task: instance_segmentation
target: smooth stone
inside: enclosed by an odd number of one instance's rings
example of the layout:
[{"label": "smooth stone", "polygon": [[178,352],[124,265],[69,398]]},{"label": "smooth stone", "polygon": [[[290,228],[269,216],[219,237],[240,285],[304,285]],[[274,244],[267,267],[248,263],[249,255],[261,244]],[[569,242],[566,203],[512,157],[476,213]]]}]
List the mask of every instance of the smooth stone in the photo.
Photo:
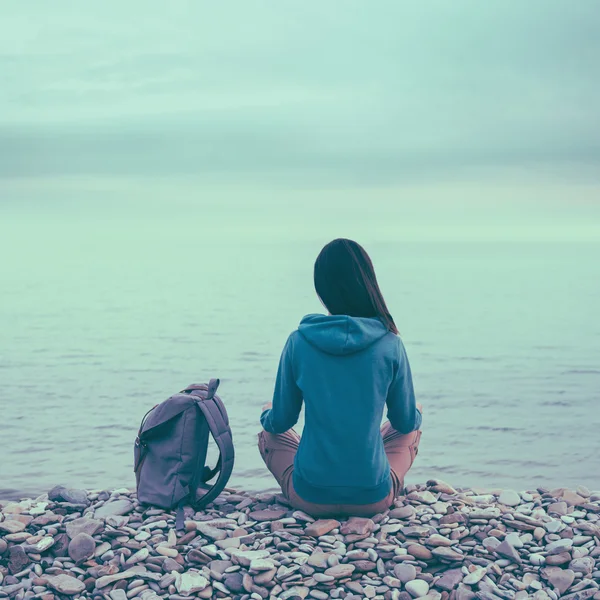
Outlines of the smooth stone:
[{"label": "smooth stone", "polygon": [[13,575],[22,571],[30,562],[30,560],[22,546],[12,546],[9,548],[8,561],[8,566],[9,570]]},{"label": "smooth stone", "polygon": [[66,524],[66,531],[68,536],[72,539],[81,533],[86,533],[89,535],[95,535],[103,526],[103,522],[96,519],[91,519],[88,517],[81,517],[81,518],[70,521]]},{"label": "smooth stone", "polygon": [[307,525],[305,529],[305,534],[312,537],[320,537],[330,532],[335,529],[340,527],[340,522],[334,519],[321,519]]},{"label": "smooth stone", "polygon": [[360,582],[356,581],[350,581],[345,584],[345,587],[353,593],[358,595],[362,597],[363,595],[364,597],[364,589]]},{"label": "smooth stone", "polygon": [[522,560],[519,554],[513,546],[505,539],[494,551],[501,556],[510,560],[518,564],[522,564]]},{"label": "smooth stone", "polygon": [[129,557],[124,563],[128,566],[134,565],[147,559],[149,555],[149,548],[142,548]]},{"label": "smooth stone", "polygon": [[436,503],[437,501],[436,497],[429,491],[424,491],[422,492],[412,492],[407,496],[411,500],[415,500],[422,503],[431,505]]},{"label": "smooth stone", "polygon": [[563,552],[568,551],[572,548],[573,544],[572,539],[567,538],[563,538],[550,543],[546,547],[546,552],[550,555],[555,554],[559,554]]},{"label": "smooth stone", "polygon": [[19,521],[11,519],[6,521],[0,522],[0,532],[5,532],[9,534],[18,533],[26,529],[26,524]]},{"label": "smooth stone", "polygon": [[416,569],[413,565],[408,564],[404,563],[400,563],[395,565],[393,569],[395,577],[399,580],[404,584],[410,581],[415,579],[417,574]]},{"label": "smooth stone", "polygon": [[116,528],[120,528],[126,525],[129,521],[129,517],[120,515],[110,515],[105,518],[106,524]]},{"label": "smooth stone", "polygon": [[585,486],[581,485],[576,488],[575,492],[581,496],[585,498],[590,498],[591,494],[590,490]]},{"label": "smooth stone", "polygon": [[315,521],[315,519],[309,515],[308,515],[302,511],[297,510],[292,513],[293,518],[300,521],[305,522],[311,522]]},{"label": "smooth stone", "polygon": [[419,544],[410,544],[407,548],[408,553],[418,559],[422,560],[427,561],[431,560],[433,556],[431,551],[427,548]]},{"label": "smooth stone", "polygon": [[255,559],[250,562],[249,569],[251,573],[257,573],[265,571],[269,571],[275,568],[275,565],[272,560],[268,559]]},{"label": "smooth stone", "polygon": [[265,570],[253,575],[253,580],[254,584],[259,585],[264,585],[270,583],[274,578],[278,569],[273,568],[269,570]]},{"label": "smooth stone", "polygon": [[223,540],[227,538],[227,533],[225,530],[219,529],[210,525],[205,524],[201,522],[197,522],[196,527],[197,531],[203,536],[213,541],[218,540]]},{"label": "smooth stone", "polygon": [[216,540],[215,544],[218,548],[225,549],[236,549],[240,547],[241,543],[240,537],[233,537],[220,540]]},{"label": "smooth stone", "polygon": [[127,600],[127,595],[125,591],[121,589],[116,589],[109,592],[109,597],[110,595],[111,600]]},{"label": "smooth stone", "polygon": [[244,590],[243,585],[243,577],[241,573],[237,572],[226,575],[223,581],[224,585],[231,591],[235,593],[239,593]]},{"label": "smooth stone", "polygon": [[467,585],[474,585],[478,583],[487,573],[487,569],[483,567],[477,567],[467,575],[463,578],[463,583]]},{"label": "smooth stone", "polygon": [[308,557],[307,564],[313,567],[321,569],[325,569],[329,567],[328,560],[329,554],[328,554],[318,550]]},{"label": "smooth stone", "polygon": [[427,486],[431,488],[433,491],[449,495],[455,495],[457,492],[451,485],[444,481],[439,479],[432,479],[427,481]]},{"label": "smooth stone", "polygon": [[405,584],[405,588],[408,593],[414,598],[419,598],[427,595],[429,591],[429,587],[428,583],[422,580],[417,579],[409,582]]},{"label": "smooth stone", "polygon": [[523,548],[524,545],[518,532],[511,532],[503,539],[511,545],[516,549]]},{"label": "smooth stone", "polygon": [[121,580],[134,578],[135,577],[139,577],[141,573],[146,570],[143,567],[137,566],[127,569],[126,571],[118,572],[109,575],[105,575],[100,577],[96,580],[96,588],[99,589],[105,587]]},{"label": "smooth stone", "polygon": [[285,515],[287,511],[283,509],[269,509],[265,510],[261,510],[253,511],[248,514],[249,518],[259,522],[272,521],[277,520],[281,518]]},{"label": "smooth stone", "polygon": [[368,560],[357,560],[352,563],[354,566],[357,572],[367,573],[368,572],[375,571],[377,567],[376,566],[376,562]]},{"label": "smooth stone", "polygon": [[556,520],[552,520],[552,521],[545,523],[544,525],[546,529],[549,533],[557,533],[561,531],[565,528],[565,524],[561,521]]},{"label": "smooth stone", "polygon": [[393,519],[407,519],[413,516],[416,512],[414,508],[409,505],[399,507],[392,509],[389,513],[389,517]]},{"label": "smooth stone", "polygon": [[477,597],[475,593],[470,589],[464,585],[460,584],[455,592],[455,600],[475,600]]},{"label": "smooth stone", "polygon": [[316,582],[321,583],[330,583],[334,581],[335,577],[328,575],[323,574],[325,573],[315,573],[312,577]]},{"label": "smooth stone", "polygon": [[462,582],[463,578],[463,574],[461,569],[451,569],[446,571],[442,574],[441,578],[436,581],[435,586],[443,590],[450,592]]},{"label": "smooth stone", "polygon": [[351,576],[355,569],[355,566],[351,564],[339,564],[329,568],[325,571],[325,575],[338,579],[346,577]]},{"label": "smooth stone", "polygon": [[426,541],[425,543],[430,546],[442,546],[449,547],[455,545],[456,541],[451,540],[442,535],[436,534],[432,534]]},{"label": "smooth stone", "polygon": [[110,516],[122,516],[128,514],[135,508],[131,501],[123,499],[124,500],[117,500],[108,502],[95,510],[94,517],[98,518],[102,518]]},{"label": "smooth stone", "polygon": [[55,542],[52,549],[52,554],[55,556],[68,556],[68,547],[70,540],[66,533],[61,533],[53,537]]},{"label": "smooth stone", "polygon": [[155,549],[157,553],[168,558],[175,558],[177,557],[179,553],[177,549],[162,545],[159,544]]},{"label": "smooth stone", "polygon": [[84,490],[74,489],[64,489],[61,494],[64,501],[68,503],[74,504],[89,505],[88,493]]},{"label": "smooth stone", "polygon": [[568,552],[563,552],[558,554],[554,554],[546,556],[546,564],[550,566],[558,566],[566,564],[570,562],[572,558]]},{"label": "smooth stone", "polygon": [[586,557],[577,558],[571,561],[568,568],[572,570],[576,573],[581,573],[584,575],[589,575],[593,572],[595,564],[594,559],[588,556],[584,556]]},{"label": "smooth stone", "polygon": [[537,566],[541,566],[545,564],[546,560],[545,556],[541,554],[537,553],[533,553],[529,555],[529,561],[532,565]]},{"label": "smooth stone", "polygon": [[174,571],[179,572],[184,571],[184,566],[178,562],[171,558],[166,557],[162,564],[163,572],[170,573]]},{"label": "smooth stone", "polygon": [[46,577],[48,585],[53,589],[62,594],[69,595],[81,594],[86,588],[85,584],[80,580],[79,580],[74,577],[64,574],[58,574],[60,575]]},{"label": "smooth stone", "polygon": [[501,543],[497,538],[493,537],[488,537],[484,539],[483,538],[482,545],[490,552],[492,552],[496,550]]},{"label": "smooth stone", "polygon": [[402,531],[403,535],[407,537],[423,537],[427,536],[431,533],[432,529],[429,527],[418,525],[414,525],[416,526],[411,526],[403,528]]},{"label": "smooth stone", "polygon": [[231,555],[234,562],[236,562],[242,566],[249,567],[253,560],[264,559],[268,558],[270,554],[268,550],[234,550]]},{"label": "smooth stone", "polygon": [[562,500],[566,502],[568,506],[580,506],[586,503],[586,499],[574,492],[570,490],[565,490],[562,496]]},{"label": "smooth stone", "polygon": [[80,563],[85,561],[92,557],[95,553],[96,545],[94,538],[84,532],[81,532],[74,536],[69,543],[68,550],[69,557],[77,563]]},{"label": "smooth stone", "polygon": [[501,492],[501,493],[498,499],[499,503],[508,506],[518,506],[521,502],[521,498],[519,494],[515,491],[511,490],[505,490]]},{"label": "smooth stone", "polygon": [[175,582],[175,587],[178,593],[184,596],[188,596],[194,593],[200,592],[209,586],[209,580],[197,571],[190,570],[183,573],[178,573]]},{"label": "smooth stone", "polygon": [[383,584],[389,587],[398,589],[402,587],[402,582],[398,579],[395,577],[388,575],[384,577],[383,578]]},{"label": "smooth stone", "polygon": [[23,523],[26,527],[33,521],[33,517],[31,515],[23,514],[9,514],[6,520],[17,521]]},{"label": "smooth stone", "polygon": [[32,537],[31,533],[26,531],[22,531],[22,532],[10,534],[6,534],[4,538],[7,542],[16,543],[21,543],[31,539]]},{"label": "smooth stone", "polygon": [[68,489],[63,486],[56,486],[48,492],[48,499],[53,502],[64,502],[76,505],[83,505],[87,506],[89,502],[87,491],[75,489]]},{"label": "smooth stone", "polygon": [[483,509],[476,509],[469,513],[468,516],[470,520],[474,519],[483,520],[489,520],[494,519],[500,516],[501,512],[499,508],[495,507],[490,507]]},{"label": "smooth stone", "polygon": [[[290,600],[300,598],[298,599],[303,600],[309,595],[309,588],[299,586],[295,586],[279,594],[279,600]],[[253,598],[253,600],[258,600],[258,598]]]},{"label": "smooth stone", "polygon": [[562,501],[558,501],[550,504],[547,508],[547,514],[554,514],[562,516],[567,514],[568,506],[566,502]]},{"label": "smooth stone", "polygon": [[372,519],[359,517],[350,517],[347,521],[342,524],[340,528],[340,533],[343,535],[349,535],[353,534],[358,535],[364,535],[374,531],[375,524]]},{"label": "smooth stone", "polygon": [[447,513],[448,509],[448,504],[447,504],[443,502],[438,501],[434,504],[430,506],[433,511],[436,515],[444,515]]},{"label": "smooth stone", "polygon": [[450,548],[439,547],[433,549],[432,553],[434,557],[444,560],[454,562],[462,562],[466,556]]},{"label": "smooth stone", "polygon": [[55,541],[53,537],[49,536],[45,536],[30,547],[31,551],[38,553],[42,553],[46,551],[54,545]]},{"label": "smooth stone", "polygon": [[468,519],[467,518],[464,513],[459,512],[455,512],[450,514],[447,514],[441,517],[440,522],[439,520],[440,525],[448,525],[458,523],[466,523]]},{"label": "smooth stone", "polygon": [[567,591],[574,581],[575,573],[569,569],[562,569],[558,567],[548,567],[543,570],[542,574],[547,581],[562,595]]}]

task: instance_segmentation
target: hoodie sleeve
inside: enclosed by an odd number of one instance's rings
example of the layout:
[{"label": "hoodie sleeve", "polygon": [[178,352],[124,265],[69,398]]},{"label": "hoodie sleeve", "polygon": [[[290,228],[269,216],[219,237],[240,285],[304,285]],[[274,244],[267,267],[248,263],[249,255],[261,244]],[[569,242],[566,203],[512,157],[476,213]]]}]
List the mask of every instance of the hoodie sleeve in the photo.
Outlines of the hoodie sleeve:
[{"label": "hoodie sleeve", "polygon": [[422,419],[420,411],[416,408],[416,404],[411,371],[407,355],[401,340],[399,338],[399,361],[396,367],[395,375],[388,391],[387,400],[387,416],[393,428],[397,431],[405,434],[417,430],[421,427]]},{"label": "hoodie sleeve", "polygon": [[296,382],[293,370],[293,348],[292,335],[287,341],[281,355],[273,398],[273,407],[264,411],[261,416],[261,423],[265,431],[276,434],[285,432],[290,429],[297,423],[303,400],[302,393]]}]

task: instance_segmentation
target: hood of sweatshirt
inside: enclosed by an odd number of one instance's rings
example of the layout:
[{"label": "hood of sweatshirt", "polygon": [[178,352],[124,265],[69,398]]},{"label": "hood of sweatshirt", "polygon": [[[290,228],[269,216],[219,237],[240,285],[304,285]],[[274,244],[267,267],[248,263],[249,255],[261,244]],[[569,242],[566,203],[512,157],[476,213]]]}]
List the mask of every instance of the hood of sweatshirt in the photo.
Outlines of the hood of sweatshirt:
[{"label": "hood of sweatshirt", "polygon": [[390,332],[378,318],[353,317],[345,315],[333,315],[309,314],[303,318],[298,328],[299,333],[313,346],[326,353],[334,355],[347,355],[361,351],[370,346]]}]

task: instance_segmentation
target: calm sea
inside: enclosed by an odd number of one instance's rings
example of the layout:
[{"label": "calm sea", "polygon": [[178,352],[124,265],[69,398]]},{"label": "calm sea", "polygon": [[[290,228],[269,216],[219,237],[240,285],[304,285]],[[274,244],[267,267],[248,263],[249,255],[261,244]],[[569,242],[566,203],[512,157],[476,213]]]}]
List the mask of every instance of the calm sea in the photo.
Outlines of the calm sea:
[{"label": "calm sea", "polygon": [[[256,446],[260,408],[271,397],[279,354],[286,338],[305,313],[322,311],[312,288],[312,264],[322,242],[209,242],[199,230],[182,221],[180,228],[168,228],[159,235],[142,227],[120,230],[52,226],[52,231],[9,232],[0,267],[0,498],[11,498],[40,493],[57,484],[89,488],[133,486],[132,445],[140,419],[147,409],[189,383],[221,377],[220,395],[228,407],[238,457],[231,485],[252,490],[273,489],[274,482],[262,464]],[[538,485],[600,487],[600,290],[599,246],[591,243],[372,243],[365,244],[372,255],[386,299],[401,331],[412,365],[417,395],[425,410],[421,452],[408,480],[416,482],[436,477],[464,486],[531,488]]]}]

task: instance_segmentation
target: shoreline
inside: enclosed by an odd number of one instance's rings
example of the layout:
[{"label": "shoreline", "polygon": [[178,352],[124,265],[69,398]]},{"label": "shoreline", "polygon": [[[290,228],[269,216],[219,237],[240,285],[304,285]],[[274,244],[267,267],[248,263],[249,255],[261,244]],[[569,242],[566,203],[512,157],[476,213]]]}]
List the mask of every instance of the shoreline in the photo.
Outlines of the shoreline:
[{"label": "shoreline", "polygon": [[600,600],[600,492],[579,488],[538,489],[528,492],[501,490],[486,493],[471,489],[456,489],[437,479],[422,485],[410,485],[391,510],[368,519],[316,520],[290,507],[280,493],[249,494],[229,489],[204,511],[186,510],[186,532],[175,533],[175,512],[139,506],[133,490],[87,491],[58,487],[34,499],[0,502],[0,598],[55,600],[66,598],[176,600],[191,597],[207,598],[309,600],[373,598],[377,600],[406,600],[537,599]]}]

